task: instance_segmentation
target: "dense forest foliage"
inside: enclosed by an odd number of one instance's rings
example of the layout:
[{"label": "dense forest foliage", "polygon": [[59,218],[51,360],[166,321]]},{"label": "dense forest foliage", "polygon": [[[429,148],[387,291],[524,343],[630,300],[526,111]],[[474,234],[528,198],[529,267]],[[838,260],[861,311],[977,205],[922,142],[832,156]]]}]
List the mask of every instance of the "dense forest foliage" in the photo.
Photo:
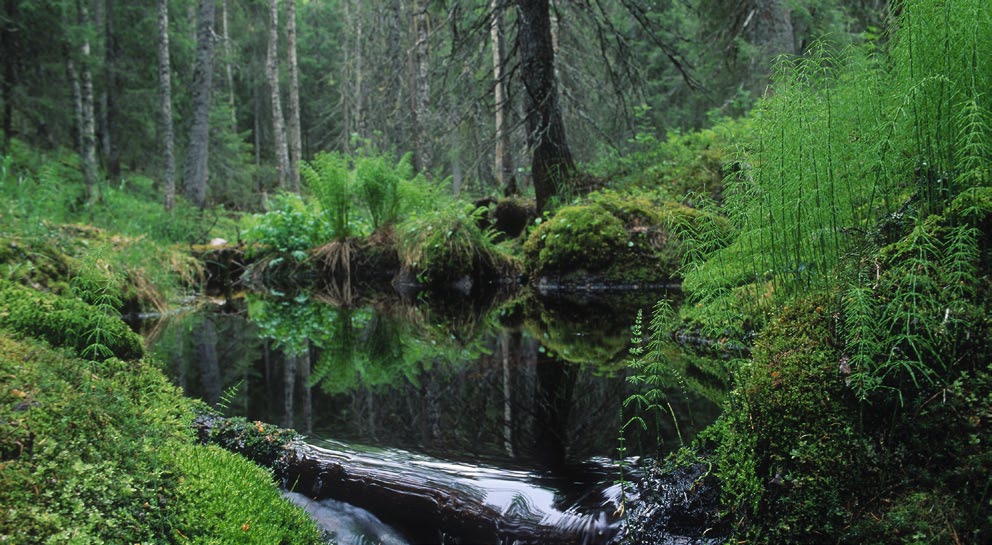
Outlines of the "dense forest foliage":
[{"label": "dense forest foliage", "polygon": [[[201,536],[279,541],[303,516],[279,502],[261,471],[243,485],[252,492],[218,491],[208,483],[248,471],[224,452],[194,444],[189,421],[207,408],[181,397],[118,316],[128,312],[170,309],[184,295],[201,293],[218,263],[249,264],[248,281],[275,287],[306,282],[345,307],[378,270],[430,288],[472,288],[500,278],[535,284],[546,278],[565,285],[678,283],[686,300],[675,311],[666,300],[637,318],[629,364],[636,392],[625,406],[621,442],[647,412],[665,413],[671,344],[690,337],[725,361],[732,385],[719,420],[664,465],[705,467],[705,482],[719,490],[718,529],[736,543],[987,543],[992,537],[992,398],[990,278],[992,263],[992,13],[982,0],[509,1],[207,0],[5,0],[0,8],[0,346],[0,504],[0,537],[22,542],[194,541]],[[660,510],[631,506],[626,541],[650,544]],[[233,497],[261,503],[237,507],[238,522],[196,518]],[[305,350],[298,331],[280,331],[287,343]],[[292,539],[314,543],[317,532],[308,525]]]}]

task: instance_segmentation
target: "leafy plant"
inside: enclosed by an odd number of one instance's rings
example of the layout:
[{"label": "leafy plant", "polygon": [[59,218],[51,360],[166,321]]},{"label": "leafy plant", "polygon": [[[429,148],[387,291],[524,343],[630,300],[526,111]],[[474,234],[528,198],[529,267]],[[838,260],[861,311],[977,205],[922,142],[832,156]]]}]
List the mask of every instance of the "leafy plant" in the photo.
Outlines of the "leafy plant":
[{"label": "leafy plant", "polygon": [[353,235],[351,220],[354,204],[355,181],[354,174],[349,168],[348,159],[341,154],[322,152],[316,155],[312,161],[301,164],[301,175],[320,204],[330,228],[330,237],[336,240],[343,240]]}]

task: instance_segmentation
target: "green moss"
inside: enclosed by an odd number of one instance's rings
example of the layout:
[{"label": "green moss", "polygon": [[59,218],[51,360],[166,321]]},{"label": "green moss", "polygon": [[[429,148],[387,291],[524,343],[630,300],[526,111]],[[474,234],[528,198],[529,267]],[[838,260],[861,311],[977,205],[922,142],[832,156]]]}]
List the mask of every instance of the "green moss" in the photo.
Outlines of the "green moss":
[{"label": "green moss", "polygon": [[806,302],[787,309],[766,328],[755,344],[752,360],[738,371],[739,386],[719,425],[721,435],[717,452],[719,471],[727,501],[737,513],[759,522],[751,528],[757,541],[771,543],[789,542],[799,535],[809,542],[827,542],[849,524],[854,514],[855,491],[874,478],[865,460],[868,456],[868,446],[855,430],[858,415],[852,395],[839,372],[840,355],[831,343],[830,311],[818,302]]},{"label": "green moss", "polygon": [[97,357],[111,354],[126,361],[139,358],[145,353],[141,338],[116,316],[111,316],[87,302],[71,297],[62,297],[9,283],[0,283],[0,325],[21,333],[43,339],[55,346],[63,346],[75,349],[77,353],[89,357]]},{"label": "green moss", "polygon": [[19,340],[0,330],[0,506],[0,542],[21,543],[319,543],[318,531],[303,513],[282,501],[269,473],[235,455],[195,444],[190,425],[195,406],[153,365],[143,360],[127,362],[112,358],[96,365],[31,340]]},{"label": "green moss", "polygon": [[552,218],[533,231],[523,248],[530,268],[543,272],[582,269],[589,271],[598,271],[608,266],[627,246],[627,234],[621,221],[600,206],[590,205],[579,205],[564,207]]},{"label": "green moss", "polygon": [[592,278],[609,283],[638,283],[667,281],[678,278],[684,251],[683,245],[675,234],[678,230],[699,233],[706,227],[722,233],[729,229],[727,222],[718,216],[661,199],[655,194],[647,192],[620,192],[605,190],[589,194],[587,203],[563,207],[557,214],[534,229],[523,247],[528,270],[535,276],[551,276],[561,279],[583,281]]}]

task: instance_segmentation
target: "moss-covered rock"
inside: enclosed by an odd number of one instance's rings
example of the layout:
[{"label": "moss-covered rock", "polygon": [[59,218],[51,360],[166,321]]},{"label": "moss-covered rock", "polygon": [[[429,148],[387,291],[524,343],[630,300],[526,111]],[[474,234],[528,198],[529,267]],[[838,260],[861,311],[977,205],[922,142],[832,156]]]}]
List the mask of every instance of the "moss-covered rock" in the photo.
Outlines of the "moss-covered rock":
[{"label": "moss-covered rock", "polygon": [[0,284],[0,326],[31,336],[43,339],[55,346],[63,346],[75,349],[78,354],[91,358],[100,358],[112,355],[125,360],[138,359],[144,355],[142,339],[128,327],[119,317],[109,315],[101,309],[82,300],[69,296],[60,296],[5,282]]},{"label": "moss-covered rock", "polygon": [[730,228],[725,220],[710,213],[660,199],[652,193],[621,193],[610,190],[603,190],[589,195],[586,203],[563,207],[552,217],[533,230],[524,245],[527,271],[534,277],[550,277],[564,282],[589,281],[626,284],[667,282],[678,279],[684,251],[674,234],[676,230],[687,230],[696,233],[709,229],[722,233]]}]

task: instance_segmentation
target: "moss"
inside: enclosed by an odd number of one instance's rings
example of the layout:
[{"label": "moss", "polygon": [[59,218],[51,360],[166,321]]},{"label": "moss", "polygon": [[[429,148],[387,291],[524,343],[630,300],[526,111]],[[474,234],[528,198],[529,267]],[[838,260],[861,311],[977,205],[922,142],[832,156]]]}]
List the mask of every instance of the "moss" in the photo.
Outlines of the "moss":
[{"label": "moss", "polygon": [[0,325],[21,333],[43,339],[55,346],[63,346],[75,349],[78,354],[95,357],[103,355],[108,351],[113,355],[124,360],[132,360],[142,357],[144,350],[141,338],[117,317],[108,315],[93,305],[69,296],[62,297],[9,283],[0,283]]},{"label": "moss", "polygon": [[669,281],[678,278],[684,251],[673,231],[681,229],[697,233],[708,227],[722,234],[729,230],[727,222],[718,216],[661,199],[655,194],[646,192],[631,193],[603,190],[589,195],[587,203],[563,207],[557,214],[534,229],[524,244],[524,252],[528,271],[535,276],[548,276],[566,280],[585,280],[590,278],[609,283],[645,283]]},{"label": "moss", "polygon": [[318,531],[304,513],[282,500],[270,474],[235,455],[195,444],[190,424],[195,406],[152,364],[141,359],[132,363],[110,358],[97,366],[29,339],[19,340],[0,330],[0,490],[0,542],[23,543],[283,543],[288,544],[319,543]]},{"label": "moss", "polygon": [[855,430],[858,415],[852,394],[846,387],[838,367],[841,356],[831,343],[830,312],[822,302],[810,301],[787,308],[762,333],[755,344],[752,360],[740,369],[738,375],[739,387],[732,393],[732,400],[718,427],[717,460],[726,499],[738,515],[757,522],[750,530],[755,541],[771,543],[789,542],[799,536],[809,543],[832,542],[853,517],[855,491],[873,478],[866,460],[869,446]]},{"label": "moss", "polygon": [[626,247],[627,237],[622,222],[600,206],[590,205],[564,207],[550,220],[541,224],[530,236],[523,248],[530,268],[540,272],[573,270],[578,268],[594,271],[604,269]]}]

